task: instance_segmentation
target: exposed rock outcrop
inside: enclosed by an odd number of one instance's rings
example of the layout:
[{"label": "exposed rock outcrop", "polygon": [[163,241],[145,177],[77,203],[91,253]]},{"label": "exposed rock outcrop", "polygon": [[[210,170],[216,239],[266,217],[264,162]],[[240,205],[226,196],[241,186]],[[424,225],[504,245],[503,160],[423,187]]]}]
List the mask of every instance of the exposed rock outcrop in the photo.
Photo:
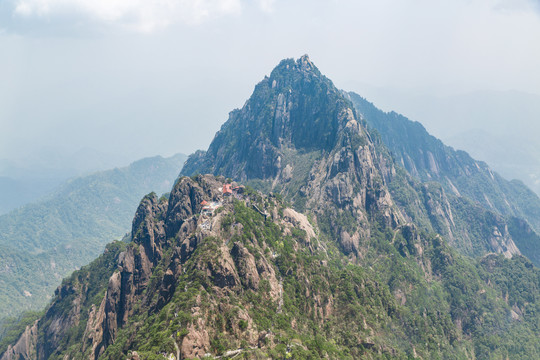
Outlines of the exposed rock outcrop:
[{"label": "exposed rock outcrop", "polygon": [[36,359],[36,347],[38,340],[38,321],[36,320],[32,326],[27,327],[23,333],[14,345],[9,345],[7,349],[4,353],[0,358],[0,360],[31,360]]}]

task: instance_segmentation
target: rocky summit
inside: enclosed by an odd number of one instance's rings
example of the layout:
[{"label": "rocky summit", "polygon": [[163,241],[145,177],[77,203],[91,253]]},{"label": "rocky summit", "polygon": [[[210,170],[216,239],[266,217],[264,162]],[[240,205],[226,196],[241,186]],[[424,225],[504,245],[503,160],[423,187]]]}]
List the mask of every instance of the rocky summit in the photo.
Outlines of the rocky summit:
[{"label": "rocky summit", "polygon": [[207,150],[191,154],[169,196],[146,195],[141,202],[133,220],[131,242],[112,242],[102,256],[65,279],[43,314],[25,319],[11,342],[0,342],[1,360],[22,359],[375,359],[540,359],[540,272],[516,245],[537,235],[526,219],[512,217],[466,196],[447,193],[450,185],[418,177],[389,149],[384,137],[370,126],[357,105],[318,70],[306,55],[297,60],[285,59],[256,88],[242,109],[234,110]]}]

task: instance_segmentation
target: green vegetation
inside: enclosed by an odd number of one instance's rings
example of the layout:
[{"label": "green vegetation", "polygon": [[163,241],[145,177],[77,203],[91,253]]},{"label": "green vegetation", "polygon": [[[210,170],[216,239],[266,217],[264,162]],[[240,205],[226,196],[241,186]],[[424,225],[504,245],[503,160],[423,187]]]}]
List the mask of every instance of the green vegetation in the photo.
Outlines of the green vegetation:
[{"label": "green vegetation", "polygon": [[[163,359],[166,354],[176,354],[176,348],[201,336],[208,341],[206,350],[216,357],[241,348],[241,358],[342,359],[408,359],[415,356],[433,359],[482,359],[528,359],[539,354],[540,271],[524,258],[507,259],[493,254],[478,261],[464,257],[449,247],[439,235],[431,235],[409,224],[395,229],[374,223],[371,236],[361,241],[362,258],[353,263],[340,250],[331,227],[322,228],[318,239],[309,239],[305,231],[279,219],[265,218],[249,204],[281,213],[282,203],[277,197],[266,197],[248,188],[246,201],[234,200],[219,212],[221,225],[212,236],[204,237],[183,264],[170,295],[164,295],[165,270],[174,262],[177,240],[170,239],[141,296],[134,299],[127,323],[118,329],[113,343],[107,347],[99,359],[119,359],[136,350],[141,359]],[[69,318],[76,299],[83,298],[80,321],[64,330],[49,359],[87,359],[91,350],[81,351],[90,308],[99,306],[105,294],[108,279],[117,268],[118,254],[127,248],[124,242],[116,242],[108,246],[105,254],[64,281],[51,307],[40,320],[38,340],[45,343],[53,322]],[[234,263],[232,272],[239,274],[238,281],[231,277],[224,281],[224,261]],[[253,259],[257,269],[245,267]],[[253,281],[256,272],[259,277],[258,283]]]}]

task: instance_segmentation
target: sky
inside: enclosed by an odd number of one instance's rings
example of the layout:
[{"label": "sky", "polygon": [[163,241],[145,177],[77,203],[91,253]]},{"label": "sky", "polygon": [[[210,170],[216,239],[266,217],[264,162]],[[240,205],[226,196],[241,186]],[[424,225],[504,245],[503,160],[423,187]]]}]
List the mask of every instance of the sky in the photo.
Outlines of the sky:
[{"label": "sky", "polygon": [[358,92],[386,110],[406,111],[405,115],[415,115],[439,136],[445,129],[428,120],[434,115],[420,112],[422,101],[482,91],[519,93],[534,97],[540,94],[540,0],[526,0],[238,0],[0,0],[0,160],[28,161],[94,150],[120,162],[158,154],[190,153],[207,147],[231,110],[242,106],[256,85],[283,58],[296,58],[307,53],[320,70],[341,88]]}]

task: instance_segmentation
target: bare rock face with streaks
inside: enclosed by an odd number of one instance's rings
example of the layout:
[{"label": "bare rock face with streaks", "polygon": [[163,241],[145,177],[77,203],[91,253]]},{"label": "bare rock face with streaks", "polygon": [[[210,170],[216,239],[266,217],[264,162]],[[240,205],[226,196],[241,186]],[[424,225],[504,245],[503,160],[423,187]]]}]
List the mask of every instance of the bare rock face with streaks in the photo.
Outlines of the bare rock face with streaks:
[{"label": "bare rock face with streaks", "polygon": [[187,257],[195,250],[198,240],[193,233],[197,226],[194,217],[200,211],[202,199],[216,199],[223,185],[217,181],[208,180],[197,183],[189,179],[181,179],[176,185],[171,193],[169,200],[163,199],[159,200],[153,193],[142,200],[134,217],[132,231],[134,244],[118,256],[118,269],[110,278],[105,296],[98,310],[91,314],[87,329],[88,338],[85,342],[97,359],[109,345],[115,341],[118,329],[126,325],[134,310],[135,304],[143,298],[145,303],[151,303],[150,294],[145,293],[148,288],[150,278],[156,265],[162,260],[164,250],[172,245],[166,241],[171,238],[181,245],[175,247],[170,261],[157,289],[159,296],[152,308],[157,311],[169,301],[175,289],[176,279],[180,273],[182,259]]},{"label": "bare rock face with streaks", "polygon": [[27,327],[23,333],[14,345],[10,345],[4,353],[0,359],[3,360],[31,360],[36,358],[36,347],[38,340],[38,320],[31,326]]}]

